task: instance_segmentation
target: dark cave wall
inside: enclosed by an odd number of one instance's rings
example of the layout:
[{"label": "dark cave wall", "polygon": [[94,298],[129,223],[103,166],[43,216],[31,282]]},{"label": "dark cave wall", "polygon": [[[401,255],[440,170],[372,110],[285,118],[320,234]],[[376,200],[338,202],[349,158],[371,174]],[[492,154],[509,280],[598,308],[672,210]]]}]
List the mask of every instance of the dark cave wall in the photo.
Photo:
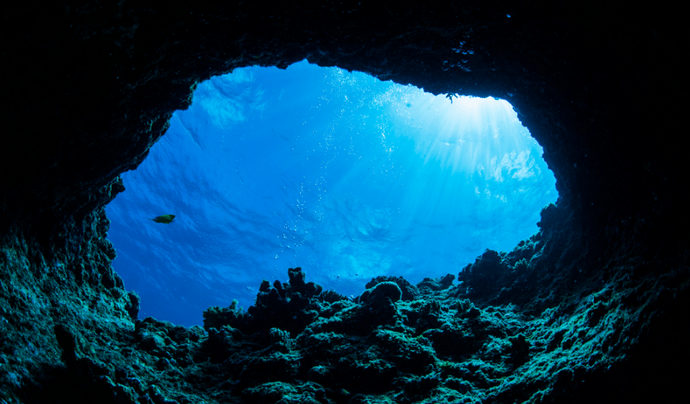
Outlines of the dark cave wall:
[{"label": "dark cave wall", "polygon": [[118,172],[137,167],[152,144],[164,133],[171,113],[188,105],[195,82],[253,64],[285,66],[304,58],[321,65],[364,71],[385,80],[415,85],[434,93],[454,93],[505,98],[515,106],[521,120],[545,149],[545,159],[555,174],[563,204],[582,212],[586,223],[615,221],[644,209],[656,209],[649,202],[676,192],[667,184],[675,179],[666,167],[674,162],[673,147],[650,144],[638,134],[665,133],[667,119],[656,112],[664,106],[669,66],[665,50],[669,46],[653,11],[583,3],[554,5],[525,2],[426,2],[415,7],[308,2],[267,6],[251,2],[225,3],[221,6],[196,4],[179,5],[152,1],[114,4],[91,3],[24,8],[5,13],[6,31],[3,35],[3,70],[7,78],[6,141],[1,157],[3,170],[14,174],[5,180],[2,204],[10,214],[3,217],[2,227],[29,222],[41,230],[52,232],[68,217],[81,217],[105,201],[93,192],[107,186]]},{"label": "dark cave wall", "polygon": [[[509,101],[544,150],[544,157],[558,180],[559,207],[544,210],[540,233],[505,259],[516,265],[522,250],[535,262],[519,274],[497,264],[462,273],[460,278],[475,289],[470,297],[479,305],[516,303],[525,314],[536,315],[563,302],[563,315],[574,312],[579,299],[604,284],[621,289],[625,308],[646,315],[626,332],[632,335],[649,326],[653,313],[668,313],[650,341],[665,341],[660,335],[675,335],[671,341],[682,341],[679,333],[665,333],[683,313],[663,308],[687,298],[688,239],[682,146],[676,145],[671,94],[678,88],[675,58],[678,27],[665,9],[603,6],[596,2],[423,2],[410,7],[373,5],[362,2],[296,2],[268,6],[254,2],[190,3],[182,6],[158,1],[121,2],[117,3],[20,4],[3,11],[0,63],[4,80],[3,136],[0,151],[0,219],[3,311],[3,336],[24,342],[17,355],[33,357],[35,366],[12,363],[12,372],[31,378],[31,372],[45,365],[59,367],[75,359],[64,355],[76,346],[91,346],[91,357],[109,362],[109,340],[126,341],[136,315],[137,297],[127,293],[110,266],[111,248],[105,239],[108,225],[102,209],[123,188],[117,174],[136,167],[165,130],[172,113],[189,105],[195,83],[249,64],[285,66],[305,58],[313,63],[367,72],[379,78],[417,86],[434,93],[500,97]],[[100,373],[98,365],[82,360],[79,374]],[[19,322],[17,312],[42,321]],[[642,360],[633,370],[645,369],[651,362]],[[97,324],[119,323],[115,330]],[[630,373],[621,372],[618,387]]]}]

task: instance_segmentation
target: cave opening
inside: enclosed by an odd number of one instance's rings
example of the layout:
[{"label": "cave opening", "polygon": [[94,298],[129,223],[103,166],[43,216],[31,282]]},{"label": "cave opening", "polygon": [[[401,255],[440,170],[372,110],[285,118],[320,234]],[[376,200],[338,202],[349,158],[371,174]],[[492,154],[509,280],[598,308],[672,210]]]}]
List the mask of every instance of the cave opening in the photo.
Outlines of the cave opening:
[{"label": "cave opening", "polygon": [[[426,278],[454,274],[488,248],[507,251],[536,232],[540,209],[557,199],[554,177],[541,157],[542,149],[521,124],[507,100],[434,96],[415,87],[380,81],[363,73],[315,66],[303,61],[285,69],[249,67],[202,82],[195,91],[191,108],[174,114],[168,131],[137,170],[122,174],[127,189],[106,207],[111,223],[109,237],[119,253],[113,265],[128,287],[142,296],[141,317],[150,316],[188,326],[201,323],[201,312],[209,306],[228,306],[234,298],[245,308],[252,304],[261,280],[286,280],[287,267],[302,266],[310,280],[345,295],[358,295],[373,276],[402,276],[414,283]],[[147,220],[162,214],[176,214],[174,222],[164,225]]]}]

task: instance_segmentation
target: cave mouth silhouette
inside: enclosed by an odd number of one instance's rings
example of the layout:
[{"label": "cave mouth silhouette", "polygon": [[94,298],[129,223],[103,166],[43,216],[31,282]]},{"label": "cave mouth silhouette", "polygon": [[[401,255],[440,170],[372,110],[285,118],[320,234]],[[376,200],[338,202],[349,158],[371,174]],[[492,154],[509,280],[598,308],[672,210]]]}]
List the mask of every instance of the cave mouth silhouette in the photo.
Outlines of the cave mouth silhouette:
[{"label": "cave mouth silhouette", "polygon": [[[110,264],[115,252],[104,239],[109,225],[103,209],[123,187],[118,173],[141,165],[149,149],[165,131],[175,110],[188,108],[195,83],[250,64],[286,66],[304,58],[322,66],[338,66],[406,84],[411,83],[433,94],[452,92],[507,99],[545,151],[545,158],[558,180],[559,204],[543,211],[540,236],[517,277],[507,268],[476,266],[473,279],[464,279],[477,293],[459,293],[486,314],[514,303],[516,315],[537,326],[528,352],[522,339],[507,338],[499,345],[492,330],[453,347],[486,344],[485,363],[495,362],[495,348],[516,346],[518,354],[529,352],[533,360],[519,367],[501,366],[507,373],[485,372],[474,357],[457,365],[439,361],[425,376],[403,374],[392,382],[369,376],[369,365],[351,385],[337,373],[323,384],[325,391],[369,393],[359,380],[409,396],[452,368],[470,369],[417,400],[441,398],[455,387],[494,402],[552,401],[576,402],[598,396],[600,402],[668,400],[682,395],[680,364],[688,362],[683,337],[688,335],[687,207],[684,148],[678,147],[676,118],[682,104],[671,102],[681,76],[678,54],[681,27],[663,7],[553,3],[544,8],[524,3],[433,2],[395,8],[372,4],[302,2],[267,8],[250,1],[224,5],[199,3],[167,4],[124,2],[113,5],[98,3],[8,10],[13,20],[2,40],[7,83],[2,162],[6,175],[0,196],[4,256],[12,286],[3,288],[5,341],[7,386],[0,395],[16,402],[80,401],[79,396],[121,402],[124,393],[137,391],[131,400],[186,401],[240,400],[247,390],[270,392],[258,383],[286,381],[286,389],[312,389],[301,377],[284,380],[292,362],[271,362],[266,373],[246,361],[214,366],[167,366],[167,350],[150,351],[166,334],[201,336],[198,343],[175,344],[181,351],[206,353],[210,341],[198,329],[189,331],[137,317],[138,298],[124,286]],[[360,359],[360,353],[383,351],[391,345],[358,338],[364,345],[329,345],[328,355],[335,359]],[[306,366],[313,346],[302,344],[294,360]],[[156,283],[151,285],[173,301],[186,298]],[[160,274],[179,280],[184,274],[167,265]],[[131,338],[134,327],[148,337],[145,345]],[[189,289],[209,290],[195,278],[189,278]],[[283,323],[267,317],[266,325],[279,328]],[[56,373],[54,390],[45,380]],[[309,280],[318,269],[305,267]],[[173,225],[184,225],[187,218],[178,217]],[[210,277],[221,286],[221,277]]]},{"label": "cave mouth silhouette", "polygon": [[[362,292],[367,281],[376,276],[402,276],[415,283],[425,278],[457,273],[487,248],[509,251],[520,241],[536,233],[541,208],[556,201],[555,178],[541,157],[542,149],[521,124],[507,100],[435,96],[414,87],[381,81],[363,73],[315,66],[303,61],[284,69],[248,67],[203,82],[196,88],[191,108],[174,114],[167,132],[136,171],[122,174],[127,190],[106,207],[112,224],[108,235],[119,253],[113,265],[128,287],[142,296],[142,317],[151,316],[184,325],[201,324],[201,312],[209,306],[226,306],[235,298],[245,307],[252,305],[261,280],[284,280],[287,268],[301,266],[311,280],[345,295],[355,296]],[[147,219],[161,214],[176,214],[175,222],[161,226]]]}]

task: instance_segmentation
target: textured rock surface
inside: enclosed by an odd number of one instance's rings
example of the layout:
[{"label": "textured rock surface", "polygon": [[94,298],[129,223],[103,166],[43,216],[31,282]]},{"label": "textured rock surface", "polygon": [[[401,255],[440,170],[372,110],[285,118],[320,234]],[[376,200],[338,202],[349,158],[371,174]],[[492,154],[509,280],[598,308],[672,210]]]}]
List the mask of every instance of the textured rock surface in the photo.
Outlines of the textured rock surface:
[{"label": "textured rock surface", "polygon": [[[368,5],[364,2],[287,2],[269,7],[253,2],[192,3],[183,6],[155,1],[24,5],[3,9],[0,57],[4,85],[3,132],[0,153],[0,402],[195,403],[199,402],[336,403],[491,402],[671,401],[683,391],[688,353],[688,206],[684,149],[677,144],[676,108],[671,95],[682,94],[676,62],[681,27],[663,9],[608,6],[595,2],[544,4],[521,2],[423,2],[413,7]],[[355,302],[305,281],[302,271],[291,270],[288,282],[262,283],[256,304],[244,312],[235,306],[208,309],[204,326],[188,329],[152,319],[136,320],[139,298],[127,290],[110,265],[115,253],[106,236],[108,221],[102,208],[123,188],[118,173],[136,167],[165,130],[172,112],[187,106],[196,82],[255,63],[283,67],[305,58],[320,65],[364,71],[385,80],[413,84],[435,93],[493,96],[507,99],[545,151],[544,157],[558,180],[559,204],[543,210],[539,233],[506,254],[488,251],[457,274],[460,285],[449,286],[452,276],[411,285],[401,278],[371,280],[369,296]]]}]

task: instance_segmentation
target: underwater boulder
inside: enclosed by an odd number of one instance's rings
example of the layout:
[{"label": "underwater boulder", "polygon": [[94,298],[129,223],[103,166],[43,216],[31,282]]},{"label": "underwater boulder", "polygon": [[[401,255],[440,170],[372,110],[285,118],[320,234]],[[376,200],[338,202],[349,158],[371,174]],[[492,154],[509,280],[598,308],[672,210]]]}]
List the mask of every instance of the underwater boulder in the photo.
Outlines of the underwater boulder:
[{"label": "underwater boulder", "polygon": [[390,299],[390,302],[395,303],[401,300],[402,296],[402,292],[399,286],[393,282],[387,281],[376,284],[372,289],[365,290],[359,298],[359,303],[364,303],[377,301],[386,298]]}]

